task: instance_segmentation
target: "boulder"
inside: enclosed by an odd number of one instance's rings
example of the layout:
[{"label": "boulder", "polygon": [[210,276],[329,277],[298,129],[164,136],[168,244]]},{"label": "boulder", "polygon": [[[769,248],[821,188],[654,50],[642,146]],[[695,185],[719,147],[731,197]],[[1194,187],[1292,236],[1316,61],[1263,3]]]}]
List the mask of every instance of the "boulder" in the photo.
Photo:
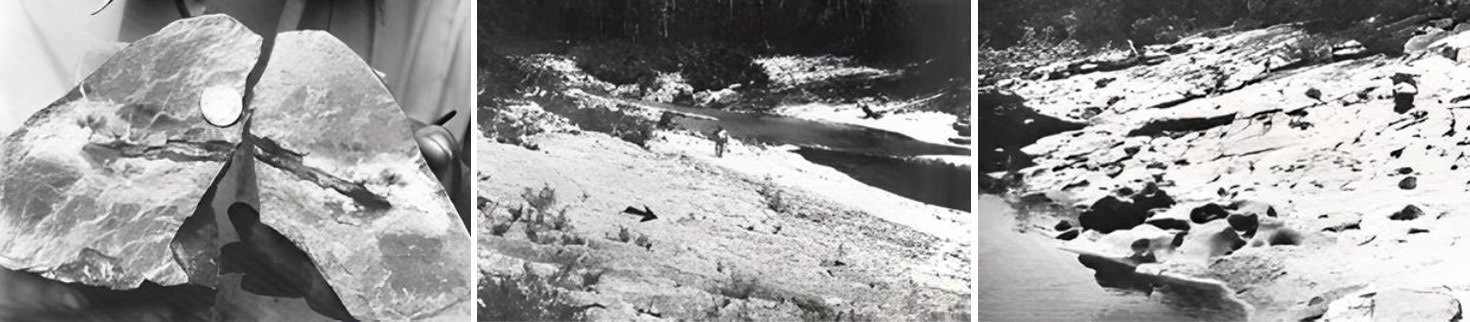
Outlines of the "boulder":
[{"label": "boulder", "polygon": [[1154,218],[1156,219],[1151,219],[1146,222],[1147,224],[1152,225],[1161,229],[1186,231],[1190,230],[1190,226],[1189,222],[1181,219],[1171,218]]},{"label": "boulder", "polygon": [[1196,224],[1200,224],[1214,220],[1227,217],[1229,214],[1224,207],[1214,203],[1209,203],[1192,209],[1190,213],[1190,220]]},{"label": "boulder", "polygon": [[1398,188],[1405,190],[1414,190],[1417,186],[1417,178],[1413,176],[1409,176],[1402,179],[1398,184]]},{"label": "boulder", "polygon": [[1121,229],[1128,229],[1142,224],[1148,215],[1147,211],[1131,202],[1121,201],[1112,195],[1100,199],[1079,216],[1079,223],[1085,229],[1089,229],[1104,233],[1109,233]]},{"label": "boulder", "polygon": [[260,221],[280,232],[307,253],[354,317],[363,320],[400,320],[470,316],[469,236],[448,198],[422,158],[413,135],[415,124],[406,116],[372,69],[344,44],[323,31],[305,31],[279,34],[269,65],[256,88],[251,106],[256,110],[250,132],[256,143],[257,171],[261,189]]},{"label": "boulder", "polygon": [[121,50],[82,81],[79,87],[30,117],[20,128],[0,143],[0,237],[0,267],[37,272],[50,279],[121,289],[137,288],[144,280],[168,286],[191,282],[210,286],[214,279],[212,238],[174,238],[187,217],[195,213],[204,195],[239,140],[239,127],[219,128],[209,125],[198,112],[200,93],[211,87],[243,92],[247,75],[256,61],[262,39],[231,18],[213,15],[177,21]]},{"label": "boulder", "polygon": [[1418,218],[1424,215],[1424,213],[1419,207],[1412,205],[1407,205],[1406,207],[1395,213],[1390,216],[1390,220],[1413,220]]},{"label": "boulder", "polygon": [[1136,206],[1146,210],[1172,207],[1176,201],[1164,191],[1160,189],[1153,183],[1149,183],[1145,188],[1138,193],[1133,195],[1131,199]]},{"label": "boulder", "polygon": [[1334,232],[1341,232],[1354,229],[1360,229],[1360,225],[1362,221],[1362,215],[1358,213],[1345,212],[1343,213],[1331,213],[1320,215],[1313,221],[1312,226],[1321,231]]}]

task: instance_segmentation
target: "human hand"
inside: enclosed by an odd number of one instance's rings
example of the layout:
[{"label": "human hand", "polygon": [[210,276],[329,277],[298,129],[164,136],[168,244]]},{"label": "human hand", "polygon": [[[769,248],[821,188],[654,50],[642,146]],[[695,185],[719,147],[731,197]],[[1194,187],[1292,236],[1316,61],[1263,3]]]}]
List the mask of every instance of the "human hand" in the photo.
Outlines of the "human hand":
[{"label": "human hand", "polygon": [[455,147],[459,146],[449,130],[439,125],[416,123],[414,136],[427,164],[445,189],[467,229],[469,225],[468,211],[469,189],[469,167],[467,160]]}]

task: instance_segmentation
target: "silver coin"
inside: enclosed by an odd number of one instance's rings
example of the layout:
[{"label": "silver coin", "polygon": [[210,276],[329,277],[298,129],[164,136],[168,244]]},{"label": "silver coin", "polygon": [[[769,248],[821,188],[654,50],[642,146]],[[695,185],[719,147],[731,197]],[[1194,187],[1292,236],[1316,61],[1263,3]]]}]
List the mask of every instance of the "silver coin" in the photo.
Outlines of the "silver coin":
[{"label": "silver coin", "polygon": [[206,121],[215,126],[220,127],[225,127],[233,125],[241,116],[243,109],[242,105],[243,101],[242,94],[232,87],[226,86],[213,86],[204,89],[200,96],[200,110]]}]

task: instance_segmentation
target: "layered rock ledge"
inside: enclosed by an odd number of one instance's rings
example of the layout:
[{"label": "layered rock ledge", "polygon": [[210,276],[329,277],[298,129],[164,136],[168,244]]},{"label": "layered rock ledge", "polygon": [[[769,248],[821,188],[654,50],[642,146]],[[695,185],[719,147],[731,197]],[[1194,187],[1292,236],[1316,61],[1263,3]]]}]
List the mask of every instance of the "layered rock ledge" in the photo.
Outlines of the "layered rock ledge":
[{"label": "layered rock ledge", "polygon": [[[1410,40],[1402,56],[1347,54],[1322,60],[1307,60],[1297,50],[1319,40],[1295,26],[1287,25],[1214,36],[1194,36],[1162,49],[1156,62],[1076,73],[1049,73],[1037,80],[1001,81],[1001,89],[1024,98],[1026,106],[1042,114],[1087,125],[1083,128],[1048,136],[1022,149],[1036,164],[1018,171],[1024,182],[1014,193],[1024,203],[1050,203],[1049,216],[1033,216],[1028,226],[1067,239],[1064,247],[1120,258],[1134,257],[1140,271],[1164,272],[1219,281],[1253,308],[1251,315],[1258,320],[1316,318],[1338,314],[1325,311],[1326,303],[1342,298],[1344,288],[1441,288],[1443,294],[1461,294],[1470,287],[1470,281],[1453,272],[1470,266],[1459,239],[1466,235],[1463,194],[1470,190],[1463,147],[1470,144],[1470,120],[1461,121],[1463,103],[1470,94],[1470,75],[1456,54],[1470,34],[1439,30]],[[1395,102],[1408,78],[1418,94]],[[1150,191],[1163,191],[1169,202],[1145,195]],[[1369,311],[1388,312],[1388,306]]]}]

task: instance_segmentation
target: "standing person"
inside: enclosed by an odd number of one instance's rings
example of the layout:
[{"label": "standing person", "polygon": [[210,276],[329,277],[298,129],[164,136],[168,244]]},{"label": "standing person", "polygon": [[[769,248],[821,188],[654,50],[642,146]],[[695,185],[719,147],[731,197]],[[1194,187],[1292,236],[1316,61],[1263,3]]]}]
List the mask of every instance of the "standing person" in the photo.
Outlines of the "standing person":
[{"label": "standing person", "polygon": [[712,136],[715,143],[716,150],[716,154],[717,158],[722,157],[727,148],[728,143],[729,139],[727,131],[721,126],[714,131]]}]

